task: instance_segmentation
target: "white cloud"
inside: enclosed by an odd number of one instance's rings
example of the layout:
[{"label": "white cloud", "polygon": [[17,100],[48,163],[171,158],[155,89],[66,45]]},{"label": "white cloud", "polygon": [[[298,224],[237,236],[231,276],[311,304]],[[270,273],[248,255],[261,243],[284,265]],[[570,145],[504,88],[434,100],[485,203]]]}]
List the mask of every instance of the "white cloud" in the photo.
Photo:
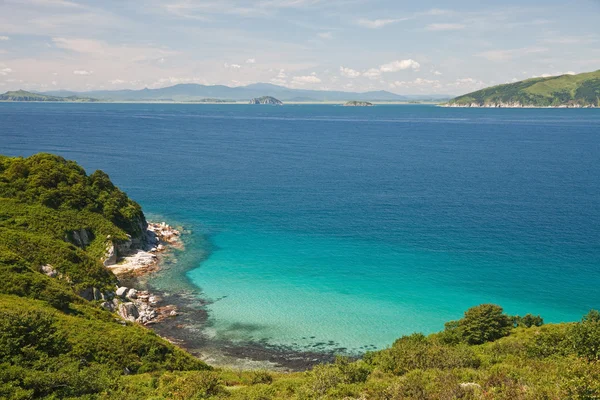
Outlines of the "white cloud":
[{"label": "white cloud", "polygon": [[228,69],[240,69],[241,67],[242,66],[238,64],[234,64],[224,63],[224,67]]},{"label": "white cloud", "polygon": [[390,87],[395,88],[401,88],[419,87],[436,88],[436,89],[441,87],[441,84],[439,80],[430,80],[421,78],[417,78],[412,81],[396,81],[390,84]]},{"label": "white cloud", "polygon": [[250,58],[246,60],[246,63],[249,64],[254,64],[256,63],[256,59],[254,58]]},{"label": "white cloud", "polygon": [[340,71],[341,75],[350,78],[356,78],[360,76],[361,74],[360,72],[353,69],[340,66]]},{"label": "white cloud", "polygon": [[93,71],[83,70],[74,70],[73,73],[75,75],[88,76],[93,74]]},{"label": "white cloud", "polygon": [[376,29],[384,27],[384,26],[405,20],[407,19],[377,19],[373,20],[367,19],[359,19],[357,22],[358,25],[371,29]]},{"label": "white cloud", "polygon": [[436,70],[432,73],[437,76],[439,76],[443,74],[439,71]]},{"label": "white cloud", "polygon": [[397,60],[380,66],[380,72],[395,72],[408,69],[419,70],[420,64],[414,60],[410,59],[405,60]]},{"label": "white cloud", "polygon": [[292,78],[292,83],[301,85],[304,84],[310,84],[321,83],[321,79],[320,79],[313,73],[312,75],[302,76],[296,76]]},{"label": "white cloud", "polygon": [[7,36],[0,36],[0,41],[8,41],[10,38]]},{"label": "white cloud", "polygon": [[114,85],[126,83],[126,81],[119,79],[113,79],[115,80],[110,80],[109,82]]},{"label": "white cloud", "polygon": [[444,31],[461,30],[466,28],[467,27],[463,24],[451,23],[435,23],[427,25],[426,30],[431,31]]},{"label": "white cloud", "polygon": [[7,68],[4,68],[0,69],[0,75],[5,76],[12,72],[13,72],[11,68],[5,67]]},{"label": "white cloud", "polygon": [[318,35],[320,38],[329,40],[333,38],[333,36],[332,32],[322,32],[318,33]]},{"label": "white cloud", "polygon": [[380,69],[376,68],[371,68],[363,73],[363,77],[364,76],[370,79],[377,79],[381,76],[381,72]]}]

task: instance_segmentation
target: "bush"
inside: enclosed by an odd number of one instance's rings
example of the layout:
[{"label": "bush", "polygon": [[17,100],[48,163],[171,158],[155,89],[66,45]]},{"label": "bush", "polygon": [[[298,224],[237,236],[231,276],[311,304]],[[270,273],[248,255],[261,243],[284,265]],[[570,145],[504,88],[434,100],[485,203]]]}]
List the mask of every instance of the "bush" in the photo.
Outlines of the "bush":
[{"label": "bush", "polygon": [[433,339],[428,338],[421,334],[414,334],[409,336],[405,336],[397,340],[391,348],[370,355],[369,360],[371,364],[382,369],[383,371],[392,373],[396,375],[402,375],[410,371],[418,369],[424,370],[431,369],[472,368],[476,368],[480,365],[480,361],[474,351],[465,345],[448,345]]},{"label": "bush", "polygon": [[600,312],[593,310],[583,317],[581,322],[576,324],[570,329],[569,334],[573,347],[576,354],[591,361],[596,361],[600,360]]},{"label": "bush", "polygon": [[273,376],[267,371],[263,370],[258,370],[256,371],[252,371],[251,376],[251,382],[253,385],[258,384],[271,384],[273,380]]},{"label": "bush", "polygon": [[484,304],[471,308],[465,312],[464,316],[461,320],[451,322],[446,325],[446,338],[450,338],[454,337],[469,344],[480,344],[493,341],[508,335],[513,327],[513,318],[503,313],[502,307],[491,304]]}]

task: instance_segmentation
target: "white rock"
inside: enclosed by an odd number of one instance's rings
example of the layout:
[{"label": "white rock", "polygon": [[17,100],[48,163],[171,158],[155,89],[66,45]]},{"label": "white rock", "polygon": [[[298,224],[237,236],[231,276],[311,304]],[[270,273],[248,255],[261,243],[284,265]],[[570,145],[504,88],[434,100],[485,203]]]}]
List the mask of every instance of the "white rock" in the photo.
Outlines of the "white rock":
[{"label": "white rock", "polygon": [[137,290],[132,288],[127,292],[126,297],[132,299],[136,299],[138,291]]},{"label": "white rock", "polygon": [[58,273],[54,268],[52,265],[48,264],[41,266],[41,271],[46,275],[52,278],[55,278],[58,274]]},{"label": "white rock", "polygon": [[126,287],[119,287],[116,292],[116,295],[119,297],[124,297],[128,291],[130,289]]}]

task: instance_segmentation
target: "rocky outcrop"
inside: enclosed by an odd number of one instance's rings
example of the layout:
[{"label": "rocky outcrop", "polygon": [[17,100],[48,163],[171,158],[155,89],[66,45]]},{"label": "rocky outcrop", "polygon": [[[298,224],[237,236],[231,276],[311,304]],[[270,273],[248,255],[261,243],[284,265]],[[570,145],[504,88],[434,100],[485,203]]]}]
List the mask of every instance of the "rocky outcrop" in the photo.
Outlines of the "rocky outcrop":
[{"label": "rocky outcrop", "polygon": [[109,268],[117,275],[128,273],[140,273],[150,270],[155,267],[158,261],[157,253],[167,250],[167,245],[181,248],[182,244],[179,231],[164,222],[159,223],[148,223],[144,235],[143,246],[141,246],[130,238],[128,240],[119,242],[113,242],[111,247],[115,249],[115,256],[112,257],[110,241],[107,247],[107,251],[104,258],[104,265]]},{"label": "rocky outcrop", "polygon": [[159,298],[151,294],[147,291],[139,291],[133,288],[119,287],[116,293],[118,297],[111,302],[106,302],[101,305],[106,309],[112,311],[117,310],[118,314],[124,319],[146,325],[158,322],[166,318],[178,315],[176,308],[170,305],[162,307],[158,307]]},{"label": "rocky outcrop", "polygon": [[103,258],[103,264],[105,267],[116,264],[117,262],[117,251],[115,246],[112,240],[110,234],[107,238],[107,245],[105,253],[105,255]]},{"label": "rocky outcrop", "polygon": [[273,97],[269,96],[262,96],[264,97],[254,98],[250,100],[249,104],[258,105],[283,105],[283,103],[279,100]]},{"label": "rocky outcrop", "polygon": [[52,265],[48,264],[47,264],[40,267],[42,273],[43,273],[49,277],[54,278],[58,277],[59,273],[58,272]]},{"label": "rocky outcrop", "polygon": [[93,232],[90,229],[84,228],[72,231],[66,233],[65,241],[69,242],[81,248],[85,248],[91,243],[94,238]]},{"label": "rocky outcrop", "polygon": [[124,319],[134,322],[139,318],[139,314],[138,310],[136,306],[133,302],[128,302],[124,303],[120,303],[118,307],[118,312],[120,316]]}]

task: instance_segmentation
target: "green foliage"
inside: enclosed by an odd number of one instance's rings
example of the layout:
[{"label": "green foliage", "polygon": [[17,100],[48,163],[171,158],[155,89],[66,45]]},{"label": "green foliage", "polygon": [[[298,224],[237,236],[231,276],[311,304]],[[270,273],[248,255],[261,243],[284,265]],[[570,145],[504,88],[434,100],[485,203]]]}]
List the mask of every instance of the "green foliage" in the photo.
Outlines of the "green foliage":
[{"label": "green foliage", "polygon": [[600,106],[600,71],[574,75],[565,75],[542,78],[535,78],[513,83],[494,86],[470,93],[453,99],[449,104],[465,105],[476,104],[481,106],[486,105],[505,103],[518,103],[522,105],[542,107],[563,105]]},{"label": "green foliage", "polygon": [[133,236],[140,236],[145,220],[140,206],[128,198],[125,193],[114,186],[106,174],[101,171],[96,171],[88,177],[83,169],[74,162],[55,155],[40,153],[27,158],[20,158],[0,157],[0,198],[14,198],[23,203],[43,205],[54,209],[69,210],[84,210],[99,213],[122,229]]},{"label": "green foliage", "polygon": [[577,355],[585,358],[591,361],[600,361],[600,314],[597,310],[592,310],[583,318],[581,322],[572,326],[569,332],[572,342],[574,350]]},{"label": "green foliage", "polygon": [[253,371],[251,374],[251,384],[255,385],[256,384],[271,384],[273,380],[273,376],[268,371],[262,370],[256,370],[258,371]]},{"label": "green foliage", "polygon": [[543,319],[540,315],[535,316],[531,314],[527,314],[523,317],[517,316],[514,317],[514,325],[517,327],[524,327],[529,328],[535,326],[540,327],[538,326],[542,326],[544,323]]},{"label": "green foliage", "polygon": [[470,344],[480,344],[496,340],[509,334],[514,325],[513,318],[503,313],[502,307],[491,304],[483,304],[472,308],[465,312],[464,316],[461,320],[446,324],[446,328],[447,334],[445,338],[446,341],[451,341],[455,339]]},{"label": "green foliage", "polygon": [[375,353],[370,354],[366,359],[371,365],[376,366],[384,371],[397,375],[402,375],[412,370],[419,369],[423,370],[430,369],[475,368],[480,365],[480,361],[472,349],[465,345],[447,345],[434,338],[428,338],[421,334],[414,334],[409,336],[405,336],[397,340],[391,348]]}]

